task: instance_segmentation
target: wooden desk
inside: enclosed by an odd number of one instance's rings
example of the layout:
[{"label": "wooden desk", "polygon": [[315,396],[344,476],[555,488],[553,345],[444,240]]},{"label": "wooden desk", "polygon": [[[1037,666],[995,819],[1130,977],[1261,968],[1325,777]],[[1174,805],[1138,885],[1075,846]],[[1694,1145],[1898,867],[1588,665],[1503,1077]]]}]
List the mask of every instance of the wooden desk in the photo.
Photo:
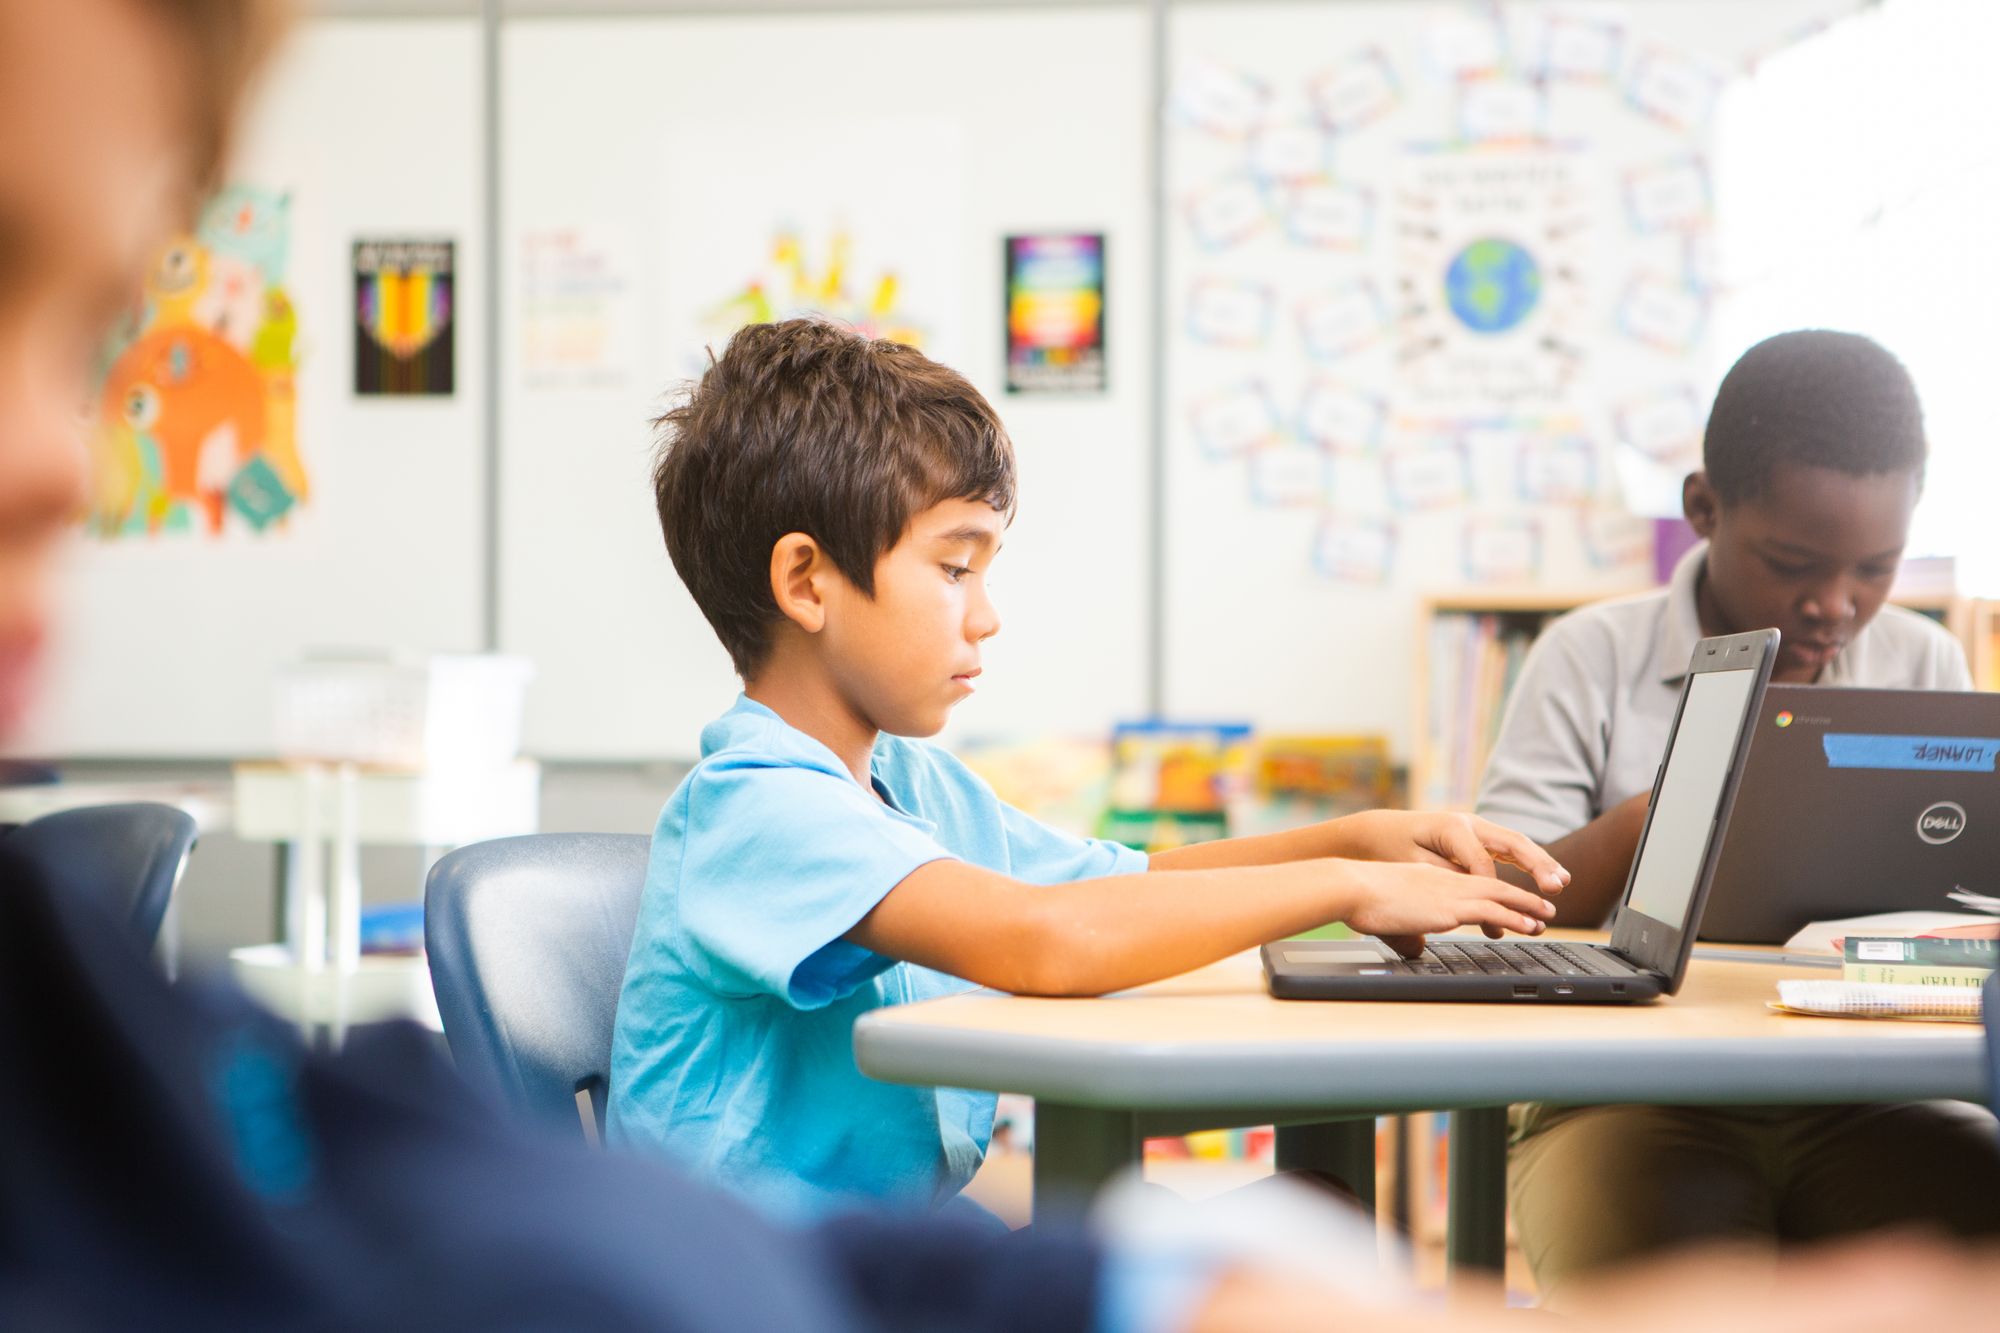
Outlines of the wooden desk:
[{"label": "wooden desk", "polygon": [[1937,1098],[1985,1099],[1984,1038],[1979,1026],[1824,1019],[1779,1014],[1766,1008],[1781,977],[1826,978],[1826,971],[1779,964],[1695,959],[1680,995],[1638,1007],[1280,1001],[1267,996],[1255,953],[1247,953],[1181,977],[1095,1000],[1030,999],[985,991],[869,1013],[856,1024],[853,1047],[862,1072],[885,1081],[970,1087],[1032,1095],[1036,1100],[1036,1205],[1089,1190],[1138,1159],[1143,1137],[1244,1124],[1302,1122],[1421,1109],[1452,1111],[1451,1252],[1455,1264],[1496,1268],[1501,1253],[1507,1104],[1524,1101],[1698,1104],[1832,1103]]}]

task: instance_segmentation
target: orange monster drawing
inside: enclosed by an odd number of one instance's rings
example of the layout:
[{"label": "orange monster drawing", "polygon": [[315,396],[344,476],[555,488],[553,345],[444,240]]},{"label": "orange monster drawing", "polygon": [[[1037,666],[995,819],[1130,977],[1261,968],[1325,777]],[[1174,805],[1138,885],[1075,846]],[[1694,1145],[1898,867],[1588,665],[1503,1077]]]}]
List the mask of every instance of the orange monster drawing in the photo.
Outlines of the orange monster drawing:
[{"label": "orange monster drawing", "polygon": [[199,533],[217,537],[234,525],[261,533],[280,525],[311,493],[296,437],[297,319],[283,282],[289,235],[289,197],[237,185],[226,190],[205,210],[195,235],[178,237],[161,252],[147,283],[145,309],[133,328],[106,350],[107,369],[93,436],[93,496],[87,527],[105,539]]},{"label": "orange monster drawing", "polygon": [[241,467],[264,450],[268,429],[265,380],[246,356],[216,335],[192,324],[155,330],[132,345],[114,362],[100,405],[105,428],[131,430],[144,458],[149,444],[158,461],[145,472],[158,475],[146,498],[145,527],[156,533],[174,503],[197,504],[211,534],[221,532],[230,487]]}]

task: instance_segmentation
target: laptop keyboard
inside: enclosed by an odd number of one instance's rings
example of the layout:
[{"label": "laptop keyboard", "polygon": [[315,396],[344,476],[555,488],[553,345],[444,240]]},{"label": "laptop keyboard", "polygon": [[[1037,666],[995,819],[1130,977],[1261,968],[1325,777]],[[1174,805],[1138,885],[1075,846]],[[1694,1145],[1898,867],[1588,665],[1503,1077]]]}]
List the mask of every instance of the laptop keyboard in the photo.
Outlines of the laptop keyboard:
[{"label": "laptop keyboard", "polygon": [[1434,941],[1418,959],[1405,961],[1398,970],[1418,974],[1449,975],[1508,975],[1570,977],[1585,976],[1631,976],[1633,971],[1606,960],[1602,950],[1562,943],[1514,942],[1498,944],[1476,941]]}]

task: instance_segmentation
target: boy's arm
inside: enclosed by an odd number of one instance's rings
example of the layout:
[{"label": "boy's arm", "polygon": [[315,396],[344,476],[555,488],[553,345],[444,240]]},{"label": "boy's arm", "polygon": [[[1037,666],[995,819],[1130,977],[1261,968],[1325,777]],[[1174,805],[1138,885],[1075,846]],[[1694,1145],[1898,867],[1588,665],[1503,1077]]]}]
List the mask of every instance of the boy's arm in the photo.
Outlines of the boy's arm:
[{"label": "boy's arm", "polygon": [[1297,829],[1270,834],[1197,843],[1152,854],[1151,869],[1160,871],[1228,868],[1327,858],[1412,862],[1459,869],[1477,875],[1494,875],[1496,861],[1510,862],[1522,871],[1513,882],[1554,893],[1563,891],[1569,876],[1560,858],[1523,835],[1479,817],[1463,814],[1380,810],[1361,813]]},{"label": "boy's arm", "polygon": [[[1642,793],[1618,804],[1572,833],[1549,843],[1548,853],[1559,859],[1572,878],[1556,905],[1554,926],[1593,929],[1604,926],[1623,893],[1643,827],[1650,793]],[[1525,886],[1530,883],[1526,875],[1512,867],[1502,867],[1501,874],[1511,882]]]},{"label": "boy's arm", "polygon": [[1036,887],[958,860],[934,860],[907,874],[844,938],[867,949],[1010,992],[1045,995],[1096,995],[1175,975],[1260,944],[1337,920],[1415,953],[1424,935],[1468,925],[1538,934],[1554,908],[1540,895],[1501,880],[1421,865],[1327,859],[1233,869],[1196,869],[1104,877]]}]

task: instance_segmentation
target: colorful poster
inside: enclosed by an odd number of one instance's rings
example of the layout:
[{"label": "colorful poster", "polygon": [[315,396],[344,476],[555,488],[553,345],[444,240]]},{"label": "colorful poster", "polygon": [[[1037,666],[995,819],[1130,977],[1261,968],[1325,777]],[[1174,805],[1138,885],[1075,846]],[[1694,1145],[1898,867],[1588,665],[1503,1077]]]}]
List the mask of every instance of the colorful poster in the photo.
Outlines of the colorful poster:
[{"label": "colorful poster", "polygon": [[225,188],[202,212],[195,232],[166,246],[148,276],[142,312],[105,350],[106,371],[91,438],[91,494],[85,527],[103,539],[261,533],[280,526],[312,493],[296,439],[296,316],[285,286],[290,240],[290,196],[241,185]]},{"label": "colorful poster", "polygon": [[450,396],[455,388],[454,323],[454,242],[447,240],[359,240],[353,246],[354,301],[354,393],[363,396]]},{"label": "colorful poster", "polygon": [[599,223],[529,229],[520,236],[519,369],[523,386],[538,390],[618,389],[631,381],[638,363],[637,250],[630,228]]},{"label": "colorful poster", "polygon": [[1586,247],[1577,242],[1592,222],[1579,164],[1569,153],[1524,151],[1492,156],[1463,152],[1411,156],[1396,198],[1399,286],[1407,298],[1399,318],[1399,354],[1409,406],[1428,414],[1463,417],[1540,412],[1562,407],[1580,367],[1590,311]]},{"label": "colorful poster", "polygon": [[1106,240],[1100,232],[1011,236],[1006,239],[1007,349],[1006,389],[1009,393],[1100,392],[1106,388]]}]

